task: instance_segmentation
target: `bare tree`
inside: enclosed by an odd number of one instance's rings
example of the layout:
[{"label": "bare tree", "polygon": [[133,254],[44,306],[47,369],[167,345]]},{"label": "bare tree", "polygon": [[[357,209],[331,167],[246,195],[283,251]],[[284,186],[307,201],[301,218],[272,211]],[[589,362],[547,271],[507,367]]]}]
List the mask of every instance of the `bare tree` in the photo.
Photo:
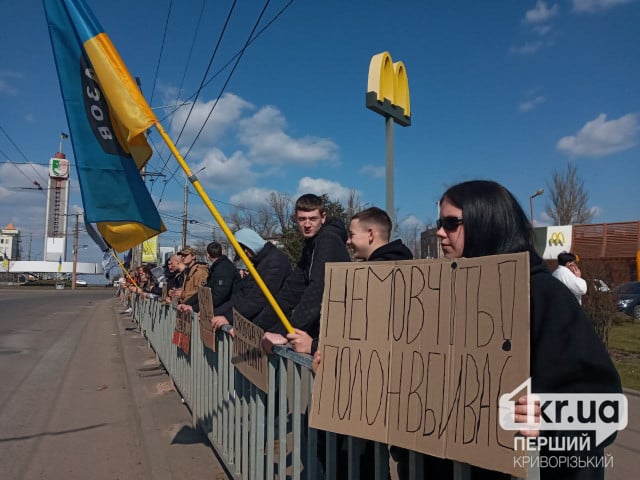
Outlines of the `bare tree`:
[{"label": "bare tree", "polygon": [[588,193],[584,185],[584,180],[579,176],[576,165],[568,163],[565,171],[554,171],[551,182],[547,182],[547,189],[549,193],[551,204],[547,204],[546,209],[546,213],[553,221],[555,225],[565,225],[589,223],[595,213],[587,207],[588,199]]},{"label": "bare tree", "polygon": [[278,218],[272,213],[265,210],[261,210],[257,212],[251,212],[251,216],[254,217],[253,223],[255,231],[260,234],[263,238],[267,239],[275,237],[279,227]]},{"label": "bare tree", "polygon": [[270,196],[267,200],[267,202],[273,211],[279,225],[280,231],[282,234],[289,228],[294,227],[293,220],[293,203],[289,194],[272,192]]},{"label": "bare tree", "polygon": [[242,228],[247,227],[248,223],[243,211],[236,207],[227,215],[225,219],[231,231],[236,232]]},{"label": "bare tree", "polygon": [[352,216],[361,211],[365,207],[360,200],[359,195],[356,190],[352,189],[349,191],[349,195],[346,202],[345,211],[346,217],[350,220]]}]

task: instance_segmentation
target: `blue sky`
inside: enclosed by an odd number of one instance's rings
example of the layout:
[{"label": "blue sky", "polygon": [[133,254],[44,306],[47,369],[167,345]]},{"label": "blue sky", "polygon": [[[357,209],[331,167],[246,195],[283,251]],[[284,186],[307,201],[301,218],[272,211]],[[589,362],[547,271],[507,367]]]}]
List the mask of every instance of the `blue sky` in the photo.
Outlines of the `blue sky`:
[{"label": "blue sky", "polygon": [[[530,196],[569,162],[575,162],[590,194],[589,206],[595,210],[594,222],[639,220],[640,193],[637,185],[640,172],[640,2],[632,0],[591,0],[475,2],[295,0],[248,48],[187,160],[202,182],[206,191],[223,214],[234,204],[260,210],[269,192],[324,193],[343,199],[352,188],[366,204],[385,207],[384,150],[384,118],[364,107],[370,57],[384,50],[405,64],[409,78],[413,125],[407,128],[395,127],[395,204],[405,228],[432,222],[437,215],[435,203],[448,185],[472,178],[495,179],[511,189],[528,213]],[[32,234],[32,256],[41,255],[45,199],[41,192],[15,189],[45,178],[47,161],[57,149],[60,133],[68,131],[41,1],[3,2],[0,20],[0,125],[9,136],[0,131],[0,224],[12,222],[27,236]],[[144,94],[154,108],[184,102],[197,90],[232,2],[207,0],[191,52],[203,0],[112,0],[108,2],[87,1],[135,77],[140,77]],[[181,171],[167,181],[178,166],[174,159],[164,166],[167,153],[156,133],[150,137],[159,148],[149,164],[149,170],[167,175],[148,185],[170,232],[161,235],[161,245],[179,245],[184,178]],[[239,52],[265,3],[255,0],[238,1],[208,77]],[[177,147],[188,150],[231,70],[227,67],[204,88]],[[189,242],[209,239],[214,221],[197,196],[189,195],[189,217],[203,223],[190,225]],[[186,106],[163,122],[175,141],[190,106]],[[536,225],[546,225],[546,194],[534,200]],[[288,1],[271,0],[260,25],[264,26]],[[74,174],[71,198],[72,212],[82,207]],[[81,260],[96,260],[96,249],[80,251]],[[70,141],[63,148],[73,163]],[[157,108],[160,119],[172,110]]]}]

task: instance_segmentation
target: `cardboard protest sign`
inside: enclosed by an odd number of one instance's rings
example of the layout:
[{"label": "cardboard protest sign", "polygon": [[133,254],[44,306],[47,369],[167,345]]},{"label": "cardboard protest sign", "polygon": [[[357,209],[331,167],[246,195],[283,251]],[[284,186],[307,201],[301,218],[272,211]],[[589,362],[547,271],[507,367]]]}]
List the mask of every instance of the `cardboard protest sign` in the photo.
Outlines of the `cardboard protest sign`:
[{"label": "cardboard protest sign", "polygon": [[246,319],[234,309],[233,312],[233,326],[235,333],[235,337],[233,341],[232,362],[240,373],[259,389],[268,394],[268,360],[267,356],[261,348],[261,340],[264,333],[262,329]]},{"label": "cardboard protest sign", "polygon": [[529,268],[528,253],[468,259],[421,260],[394,262],[329,263],[326,267],[320,338],[322,362],[315,378],[310,423],[312,427],[365,438],[520,476],[524,475],[523,469],[514,464],[513,438],[516,432],[501,430],[498,419],[498,400],[501,394],[510,392],[529,377]]},{"label": "cardboard protest sign", "polygon": [[215,352],[216,350],[215,333],[211,324],[211,319],[213,318],[214,312],[211,289],[208,287],[199,286],[198,289],[199,315],[199,327],[201,340],[205,346]]},{"label": "cardboard protest sign", "polygon": [[176,315],[176,320],[172,342],[175,346],[176,345],[185,352],[184,353],[188,354],[190,350],[190,346],[192,323],[191,312],[177,310]]}]

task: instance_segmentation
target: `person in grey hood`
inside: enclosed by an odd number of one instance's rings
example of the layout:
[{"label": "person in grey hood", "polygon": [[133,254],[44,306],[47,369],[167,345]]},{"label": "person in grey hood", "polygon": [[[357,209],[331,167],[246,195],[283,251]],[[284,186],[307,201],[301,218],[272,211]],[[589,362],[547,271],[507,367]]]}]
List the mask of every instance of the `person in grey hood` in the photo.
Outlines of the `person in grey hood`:
[{"label": "person in grey hood", "polygon": [[[283,287],[276,296],[276,300],[294,328],[306,331],[315,338],[318,334],[320,314],[324,284],[325,262],[351,261],[346,247],[347,233],[342,220],[327,217],[322,198],[312,194],[305,194],[298,198],[295,205],[295,220],[304,238],[304,244],[300,259]],[[280,344],[288,342],[282,335],[286,334],[286,330],[273,309],[268,307],[253,321],[265,331],[281,335],[271,336],[268,332],[265,336],[265,349],[270,350],[273,344]]]},{"label": "person in grey hood", "polygon": [[[235,237],[267,287],[273,295],[277,294],[291,272],[291,266],[287,255],[270,242],[266,241],[255,230],[244,228],[235,233]],[[233,323],[233,308],[250,321],[263,310],[268,304],[267,300],[256,281],[251,275],[247,275],[236,283],[230,299],[214,309],[214,316],[211,320],[212,327],[216,330],[224,325]]]}]

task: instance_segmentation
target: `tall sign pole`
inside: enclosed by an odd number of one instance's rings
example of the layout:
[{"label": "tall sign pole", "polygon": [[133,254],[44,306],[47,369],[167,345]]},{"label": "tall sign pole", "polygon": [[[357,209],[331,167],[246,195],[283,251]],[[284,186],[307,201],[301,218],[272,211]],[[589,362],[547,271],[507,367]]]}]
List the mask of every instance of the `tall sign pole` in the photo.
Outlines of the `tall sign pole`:
[{"label": "tall sign pole", "polygon": [[400,61],[393,63],[389,52],[382,52],[372,57],[370,62],[366,98],[366,107],[385,117],[386,163],[386,211],[395,223],[394,186],[394,139],[393,122],[405,127],[411,125],[410,97],[409,92],[408,78],[404,64]]}]

